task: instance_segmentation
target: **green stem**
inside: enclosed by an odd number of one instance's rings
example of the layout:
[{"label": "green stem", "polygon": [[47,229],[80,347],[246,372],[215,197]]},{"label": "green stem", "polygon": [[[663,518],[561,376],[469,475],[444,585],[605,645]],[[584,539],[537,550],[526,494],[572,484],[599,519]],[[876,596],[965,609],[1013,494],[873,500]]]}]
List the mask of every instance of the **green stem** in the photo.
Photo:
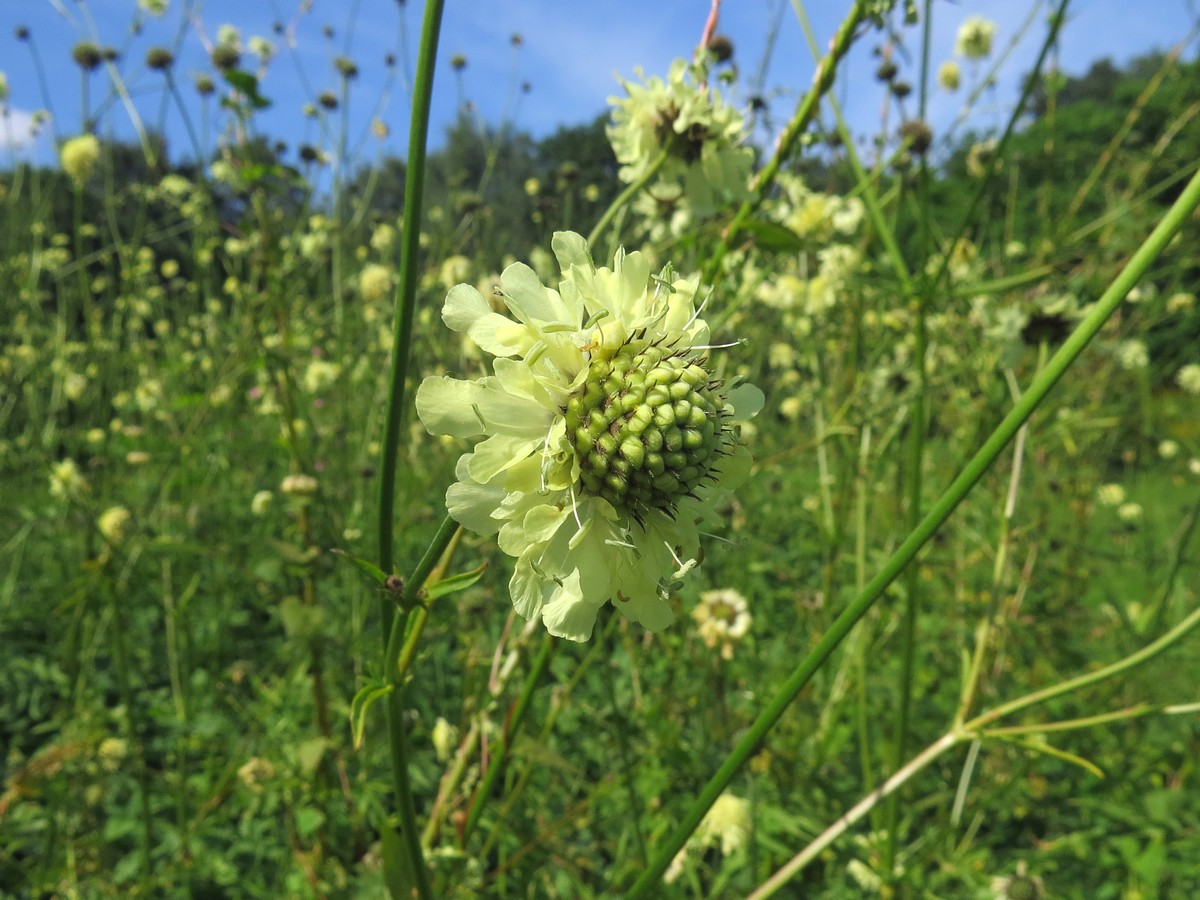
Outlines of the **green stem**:
[{"label": "green stem", "polygon": [[803,96],[795,112],[780,135],[773,155],[756,176],[752,185],[752,197],[743,203],[725,230],[720,243],[708,262],[702,279],[702,283],[713,283],[734,240],[748,221],[753,210],[763,199],[773,184],[783,163],[790,155],[800,137],[816,115],[820,100],[832,85],[838,64],[852,46],[858,26],[866,16],[869,4],[863,0],[857,0],[834,36],[829,53],[818,64],[812,87]]},{"label": "green stem", "polygon": [[1200,609],[1197,609],[1166,633],[1140,650],[1110,665],[1029,694],[1006,703],[976,717],[962,726],[969,731],[982,731],[989,723],[1015,712],[1108,679],[1145,662],[1158,655],[1185,636],[1200,624]]},{"label": "green stem", "polygon": [[629,184],[613,201],[590,232],[587,238],[587,245],[591,248],[619,210],[620,210],[648,185],[669,158],[669,146],[664,146],[642,175]]},{"label": "green stem", "polygon": [[[926,424],[926,402],[929,390],[927,356],[928,349],[927,312],[932,298],[928,281],[922,279],[921,291],[911,302],[915,312],[915,328],[913,362],[916,372],[916,391],[913,399],[907,454],[907,527],[911,532],[920,523]],[[901,638],[902,642],[900,694],[895,710],[888,770],[899,771],[909,741],[910,720],[917,642],[917,624],[920,607],[921,576],[919,566],[914,564],[907,568]],[[884,878],[890,883],[895,880],[895,861],[898,838],[898,793],[892,793],[885,804],[883,827],[886,835],[883,859]],[[924,265],[930,254],[929,191],[928,157],[922,153],[920,165],[919,258]],[[918,120],[925,121],[929,77],[932,16],[931,3],[927,0],[924,9],[919,111]]]},{"label": "green stem", "polygon": [[749,896],[747,900],[760,900],[770,896],[849,828],[864,817],[880,800],[890,796],[911,778],[964,738],[959,734],[950,732],[941,737],[916,756],[836,821],[798,854],[790,860]]},{"label": "green stem", "polygon": [[471,802],[461,834],[461,842],[465,843],[477,825],[484,806],[503,767],[514,736],[521,724],[527,711],[530,700],[548,666],[556,645],[555,639],[547,634],[525,681],[520,695],[507,719],[496,750]]},{"label": "green stem", "polygon": [[[865,171],[855,147],[854,138],[845,120],[839,102],[831,95],[828,102],[838,124],[838,129],[847,158],[854,174],[857,186],[856,191],[860,192],[870,220],[888,255],[904,296],[911,296],[916,292],[909,273],[909,267],[899,247],[892,228],[884,218],[882,206],[875,184],[876,178]],[[815,60],[819,59],[820,49],[809,18],[801,2],[794,0],[792,5],[804,33],[810,52]]]},{"label": "green stem", "polygon": [[952,232],[954,236],[946,247],[940,266],[929,280],[935,291],[949,271],[949,263],[955,249],[963,238],[983,198],[996,171],[996,162],[1004,158],[1005,151],[1020,118],[1024,114],[1028,101],[1037,85],[1042,82],[1040,77],[1046,59],[1066,19],[1065,15],[1069,0],[1062,0],[1048,19],[1049,29],[1037,59],[1030,70],[1032,74],[1025,79],[1021,95],[1011,114],[997,145],[992,163],[979,183],[957,228]]},{"label": "green stem", "polygon": [[658,886],[663,873],[704,815],[795,698],[859,620],[942,525],[1108,319],[1131,288],[1157,258],[1200,203],[1200,175],[1198,171],[1137,252],[1005,418],[883,567],[841,614],[818,643],[789,676],[693,802],[674,831],[660,843],[652,860],[627,894],[628,898],[642,897]]},{"label": "green stem", "polygon": [[[379,566],[385,573],[393,570],[394,509],[400,433],[405,408],[407,375],[411,353],[415,299],[417,283],[421,209],[425,176],[429,111],[431,102],[433,75],[444,0],[431,0],[426,4],[413,99],[403,215],[402,253],[394,317],[392,361],[384,438],[381,453],[378,533],[379,537]],[[382,601],[385,611],[390,601],[385,597]],[[391,621],[389,609],[383,621]]]},{"label": "green stem", "polygon": [[[421,211],[426,163],[426,148],[433,79],[444,0],[428,0],[425,9],[411,115],[403,217],[402,254],[394,318],[392,360],[384,438],[381,451],[378,532],[379,567],[385,572],[392,572],[394,563],[394,510],[401,427],[405,409],[407,377],[411,352],[418,265]],[[397,683],[395,660],[403,643],[396,635],[403,635],[408,614],[394,611],[392,599],[385,594],[380,599],[380,624],[385,657],[384,679],[394,686],[385,705],[395,799],[401,827],[401,838],[407,850],[415,887],[421,900],[432,900],[432,889],[423,854],[408,770],[406,729],[403,720],[405,686]],[[432,557],[426,576],[438,559],[430,547],[404,591],[418,591],[425,577],[418,577],[422,567]],[[444,522],[437,535],[448,530]]]}]

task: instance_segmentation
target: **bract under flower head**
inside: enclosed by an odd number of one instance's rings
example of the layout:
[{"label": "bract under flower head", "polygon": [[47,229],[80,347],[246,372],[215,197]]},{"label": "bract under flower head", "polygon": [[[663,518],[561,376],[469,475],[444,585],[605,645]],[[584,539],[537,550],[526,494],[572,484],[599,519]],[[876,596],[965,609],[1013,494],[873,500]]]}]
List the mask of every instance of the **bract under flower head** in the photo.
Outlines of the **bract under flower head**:
[{"label": "bract under flower head", "polygon": [[617,252],[612,269],[595,266],[581,236],[559,232],[551,242],[563,276],[556,290],[545,287],[531,268],[516,262],[502,273],[498,290],[514,319],[496,312],[474,287],[461,283],[449,292],[442,314],[445,323],[494,356],[493,374],[471,382],[442,375],[426,378],[417,393],[417,411],[430,433],[482,439],[457,462],[456,481],[447,491],[447,509],[458,522],[483,535],[498,533],[499,547],[517,560],[509,588],[516,611],[527,619],[540,615],[551,634],[580,641],[590,638],[599,608],[611,599],[626,617],[657,632],[674,618],[666,597],[671,584],[696,565],[700,552],[698,528],[712,513],[716,493],[745,479],[750,455],[736,443],[730,423],[751,417],[762,404],[762,393],[748,384],[729,388],[707,369],[708,329],[695,305],[696,282],[674,279],[669,270],[654,278],[642,254]]}]

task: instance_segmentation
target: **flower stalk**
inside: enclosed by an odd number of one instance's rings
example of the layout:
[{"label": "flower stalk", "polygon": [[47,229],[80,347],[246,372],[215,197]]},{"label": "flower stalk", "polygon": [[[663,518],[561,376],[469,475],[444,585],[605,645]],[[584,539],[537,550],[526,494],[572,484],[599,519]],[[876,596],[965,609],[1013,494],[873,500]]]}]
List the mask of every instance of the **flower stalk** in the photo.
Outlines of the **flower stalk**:
[{"label": "flower stalk", "polygon": [[[400,434],[406,399],[405,383],[410,361],[417,280],[421,213],[424,186],[426,149],[433,80],[444,0],[428,0],[425,8],[412,104],[404,202],[401,264],[396,296],[391,367],[384,437],[381,450],[378,531],[378,566],[385,574],[394,571],[394,510]],[[409,856],[411,879],[421,900],[431,900],[433,893],[424,858],[408,772],[407,741],[403,719],[405,686],[397,681],[396,658],[402,645],[408,613],[394,609],[392,599],[385,593],[380,599],[380,625],[386,664],[384,678],[393,688],[385,703],[395,799],[400,820],[401,838]],[[430,570],[442,552],[429,549],[407,587],[415,591],[424,581],[415,577],[427,562]],[[442,528],[435,537],[449,542],[449,528]]]}]

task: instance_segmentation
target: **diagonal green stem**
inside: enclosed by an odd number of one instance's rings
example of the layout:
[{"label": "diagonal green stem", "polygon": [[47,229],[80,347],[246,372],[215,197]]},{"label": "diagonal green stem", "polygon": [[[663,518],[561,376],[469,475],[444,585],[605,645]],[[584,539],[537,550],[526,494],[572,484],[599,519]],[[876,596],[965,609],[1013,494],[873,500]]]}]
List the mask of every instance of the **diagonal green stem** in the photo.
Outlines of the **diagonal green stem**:
[{"label": "diagonal green stem", "polygon": [[857,0],[833,38],[829,53],[818,63],[812,86],[803,96],[795,112],[778,138],[774,154],[757,174],[751,187],[753,196],[742,204],[725,230],[719,245],[708,261],[701,282],[712,285],[720,271],[722,262],[732,246],[734,240],[749,220],[754,208],[760,203],[772,186],[782,165],[790,155],[800,137],[816,115],[820,100],[832,85],[838,64],[852,46],[859,25],[867,15],[869,4],[863,0]]},{"label": "diagonal green stem", "polygon": [[598,238],[608,226],[617,212],[624,208],[637,194],[647,186],[670,157],[670,147],[665,145],[660,152],[651,162],[644,173],[632,182],[617,196],[592,229],[587,238],[586,244],[592,248]]},{"label": "diagonal green stem", "polygon": [[674,831],[660,842],[649,865],[627,893],[628,898],[642,897],[657,887],[669,863],[728,784],[807,683],[856,624],[957,507],[1120,304],[1124,297],[1180,230],[1190,215],[1200,204],[1200,172],[1196,173],[1148,238],[1007,415],[884,566],[834,622],[816,646],[784,682],[691,805]]}]

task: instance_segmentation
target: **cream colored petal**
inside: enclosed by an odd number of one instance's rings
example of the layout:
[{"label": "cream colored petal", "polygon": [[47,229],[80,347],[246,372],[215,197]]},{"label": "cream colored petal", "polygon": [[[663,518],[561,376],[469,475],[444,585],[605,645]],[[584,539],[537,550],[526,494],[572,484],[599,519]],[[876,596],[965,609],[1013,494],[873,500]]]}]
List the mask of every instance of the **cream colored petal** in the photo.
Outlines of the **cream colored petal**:
[{"label": "cream colored petal", "polygon": [[497,485],[478,484],[469,480],[468,468],[471,454],[464,454],[458,462],[456,469],[457,481],[449,486],[446,495],[447,510],[451,517],[468,529],[485,536],[495,533],[500,528],[500,522],[493,517],[505,495],[503,489]]},{"label": "cream colored petal", "polygon": [[661,631],[670,625],[674,619],[674,614],[668,602],[664,600],[655,591],[632,598],[628,603],[616,603],[619,610],[628,618],[639,623],[652,633]]},{"label": "cream colored petal", "polygon": [[431,433],[467,437],[485,433],[489,434],[502,433],[531,439],[544,436],[553,415],[536,402],[509,394],[501,388],[497,379],[492,377],[474,381],[465,381],[445,376],[431,376],[422,382],[416,397],[417,411],[424,425]]},{"label": "cream colored petal", "polygon": [[546,542],[552,538],[559,528],[571,515],[571,510],[553,505],[539,505],[528,511],[523,519],[523,526],[531,541]]},{"label": "cream colored petal", "polygon": [[637,251],[624,255],[618,253],[614,265],[618,281],[616,302],[618,311],[623,319],[630,321],[646,314],[648,310],[647,297],[647,289],[649,285],[650,267],[644,256]]},{"label": "cream colored petal", "polygon": [[566,307],[557,293],[546,288],[532,269],[523,263],[513,263],[505,269],[501,276],[501,282],[508,307],[523,322],[537,321],[543,323],[567,323]]},{"label": "cream colored petal", "polygon": [[498,474],[529,457],[542,443],[541,438],[528,438],[504,434],[495,434],[477,445],[468,466],[470,478],[478,483],[485,484],[489,482]]},{"label": "cream colored petal", "polygon": [[467,335],[484,351],[500,357],[518,355],[527,351],[537,337],[531,330],[493,311],[486,301],[473,286],[460,283],[448,293],[442,312],[443,320],[451,329]]},{"label": "cream colored petal", "polygon": [[599,607],[584,600],[580,582],[580,575],[577,571],[569,574],[554,588],[542,610],[543,621],[549,633],[555,636],[578,642],[583,642],[591,639]]},{"label": "cream colored petal", "polygon": [[537,553],[537,548],[530,548],[518,558],[509,585],[512,602],[517,614],[528,620],[539,614],[544,606],[549,592],[548,587],[555,583],[544,578],[534,568],[533,556]]},{"label": "cream colored petal", "polygon": [[746,421],[755,416],[762,408],[765,402],[765,396],[759,388],[750,384],[741,384],[729,391],[727,399],[734,408],[734,421]]},{"label": "cream colored petal", "polygon": [[573,232],[555,232],[552,238],[551,245],[559,264],[560,270],[564,275],[570,271],[571,266],[578,266],[582,269],[590,269],[594,267],[589,249],[583,237]]}]

